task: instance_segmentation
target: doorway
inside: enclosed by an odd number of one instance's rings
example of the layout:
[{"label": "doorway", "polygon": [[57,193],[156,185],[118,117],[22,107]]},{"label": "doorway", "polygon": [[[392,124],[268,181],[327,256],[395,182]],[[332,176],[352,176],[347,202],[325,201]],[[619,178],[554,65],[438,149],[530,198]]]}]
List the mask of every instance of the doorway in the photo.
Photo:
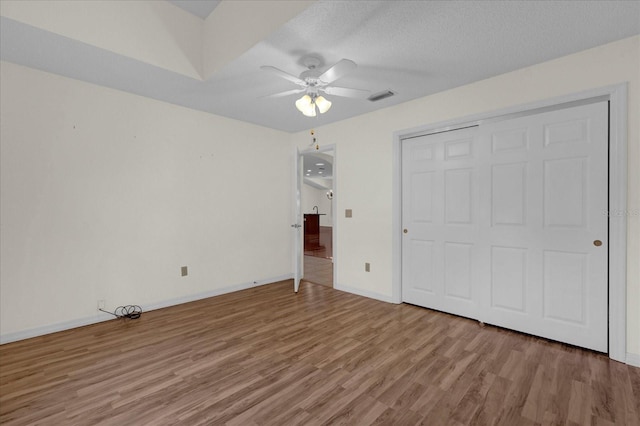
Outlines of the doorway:
[{"label": "doorway", "polygon": [[308,282],[333,288],[334,278],[334,194],[335,180],[334,165],[335,155],[333,146],[320,150],[302,151],[300,160],[302,168],[300,191],[300,207],[301,211],[303,236],[302,240],[303,264],[302,280]]}]

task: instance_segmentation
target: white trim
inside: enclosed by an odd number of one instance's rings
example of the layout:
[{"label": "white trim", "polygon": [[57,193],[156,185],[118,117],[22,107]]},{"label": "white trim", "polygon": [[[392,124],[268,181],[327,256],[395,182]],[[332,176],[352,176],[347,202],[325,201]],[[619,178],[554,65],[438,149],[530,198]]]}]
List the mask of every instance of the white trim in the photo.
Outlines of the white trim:
[{"label": "white trim", "polygon": [[392,286],[392,301],[397,304],[402,303],[402,204],[402,153],[401,132],[394,133],[392,158],[393,162],[392,167],[392,227],[393,231],[392,236],[392,274],[391,278]]},{"label": "white trim", "polygon": [[635,355],[626,353],[626,264],[627,254],[626,231],[627,219],[625,213],[627,208],[627,83],[622,83],[507,108],[416,127],[394,132],[392,140],[393,146],[393,170],[392,223],[393,229],[392,248],[393,252],[392,267],[392,298],[397,304],[401,302],[402,281],[401,258],[402,238],[402,202],[401,197],[402,185],[401,176],[402,170],[401,159],[402,139],[419,135],[452,130],[478,124],[504,116],[523,113],[542,108],[551,108],[574,102],[581,103],[595,98],[604,97],[610,101],[609,208],[611,212],[622,212],[609,220],[609,357],[614,360],[628,363],[628,359],[636,360]]},{"label": "white trim", "polygon": [[[609,228],[609,355],[611,359],[622,362],[630,358],[626,353],[626,295],[627,287],[626,283],[627,239],[627,214],[615,215],[610,214]],[[627,212],[627,192],[628,188],[627,175],[627,85],[623,84],[610,89],[610,115],[609,120],[610,126],[609,171],[609,206],[610,212]]]},{"label": "white trim", "polygon": [[332,170],[333,168],[332,186],[333,196],[331,201],[332,215],[332,256],[333,278],[332,284],[334,289],[338,281],[338,269],[337,265],[338,257],[338,248],[337,239],[338,235],[337,231],[338,227],[337,209],[337,205],[339,197],[339,192],[337,191],[338,173],[338,169],[337,165],[338,161],[337,147],[334,143],[331,147],[333,147],[333,163]]},{"label": "white trim", "polygon": [[99,313],[94,316],[77,319],[35,328],[17,332],[0,335],[0,344],[4,344],[40,336],[70,329],[81,327],[106,321],[113,319],[113,316],[105,313]]},{"label": "white trim", "polygon": [[393,298],[379,293],[357,288],[340,284],[335,284],[333,289],[346,292],[365,297],[389,303],[397,303],[399,302],[394,302]]},{"label": "white trim", "polygon": [[[44,326],[17,332],[0,335],[0,344],[4,344],[35,337],[98,323],[114,319],[112,315],[98,312],[95,316],[87,317]],[[273,283],[291,279],[293,278],[293,274],[289,274],[267,279],[239,284],[183,297],[163,301],[147,305],[141,306],[144,312],[155,310],[212,297]]]},{"label": "white trim", "polygon": [[294,147],[293,176],[293,224],[290,226],[295,227],[293,234],[293,269],[294,281],[293,285],[294,293],[298,292],[300,283],[304,272],[303,249],[301,248],[302,234],[304,227],[302,216],[301,203],[302,174],[301,155],[299,147]]},{"label": "white trim", "polygon": [[613,85],[604,87],[556,97],[549,99],[513,106],[501,109],[457,118],[397,131],[393,133],[394,139],[398,140],[427,134],[447,131],[479,125],[487,121],[494,121],[498,118],[506,116],[527,115],[528,111],[535,113],[542,112],[534,110],[551,110],[555,109],[559,106],[574,106],[592,102],[584,102],[596,98],[602,98],[601,100],[611,99],[615,94],[620,95],[620,91],[624,92],[626,98],[627,87],[627,83]]},{"label": "white trim", "polygon": [[261,280],[243,283],[195,294],[163,301],[147,305],[142,305],[143,312],[155,310],[199,300],[220,295],[248,289],[291,279],[293,278],[293,273]]},{"label": "white trim", "polygon": [[626,364],[634,366],[640,368],[640,356],[639,354],[627,353],[626,356]]}]

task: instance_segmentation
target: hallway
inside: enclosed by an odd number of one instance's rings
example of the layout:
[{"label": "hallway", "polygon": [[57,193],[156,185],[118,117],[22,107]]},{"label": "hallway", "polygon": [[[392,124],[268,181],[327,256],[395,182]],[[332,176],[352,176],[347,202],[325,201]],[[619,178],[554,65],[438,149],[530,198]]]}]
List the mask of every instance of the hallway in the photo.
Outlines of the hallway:
[{"label": "hallway", "polygon": [[305,250],[304,255],[304,276],[302,280],[323,285],[329,287],[333,287],[333,256],[332,227],[320,226],[320,237],[319,248],[312,250]]}]

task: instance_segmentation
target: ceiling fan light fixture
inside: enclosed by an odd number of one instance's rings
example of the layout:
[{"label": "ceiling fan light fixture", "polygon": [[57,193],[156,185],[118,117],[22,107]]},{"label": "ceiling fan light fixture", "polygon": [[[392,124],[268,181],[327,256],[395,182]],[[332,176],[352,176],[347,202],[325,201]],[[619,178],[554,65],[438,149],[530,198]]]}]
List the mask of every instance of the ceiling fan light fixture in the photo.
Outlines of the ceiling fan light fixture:
[{"label": "ceiling fan light fixture", "polygon": [[296,108],[306,116],[309,117],[316,117],[316,107],[314,98],[307,94],[306,94],[300,98],[295,102]]},{"label": "ceiling fan light fixture", "polygon": [[316,113],[315,104],[310,104],[310,107],[306,110],[301,112],[306,116],[309,117],[316,117]]},{"label": "ceiling fan light fixture", "polygon": [[326,99],[322,96],[318,96],[315,100],[315,104],[316,104],[320,113],[323,114],[329,110],[332,104],[331,102]]},{"label": "ceiling fan light fixture", "polygon": [[298,110],[304,113],[304,112],[308,110],[312,104],[312,100],[310,96],[306,94],[305,94],[295,102],[295,105]]},{"label": "ceiling fan light fixture", "polygon": [[366,90],[332,86],[332,83],[355,69],[358,64],[348,59],[342,59],[322,72],[317,68],[322,63],[320,59],[313,56],[303,58],[303,64],[308,68],[298,76],[296,76],[272,66],[260,66],[264,70],[269,71],[286,80],[296,84],[302,88],[285,91],[267,96],[272,98],[288,96],[292,94],[305,92],[305,94],[295,102],[296,108],[306,116],[311,117],[316,117],[316,105],[321,115],[325,113],[332,107],[332,102],[319,95],[319,91],[331,95],[353,98],[360,98],[370,93]]}]

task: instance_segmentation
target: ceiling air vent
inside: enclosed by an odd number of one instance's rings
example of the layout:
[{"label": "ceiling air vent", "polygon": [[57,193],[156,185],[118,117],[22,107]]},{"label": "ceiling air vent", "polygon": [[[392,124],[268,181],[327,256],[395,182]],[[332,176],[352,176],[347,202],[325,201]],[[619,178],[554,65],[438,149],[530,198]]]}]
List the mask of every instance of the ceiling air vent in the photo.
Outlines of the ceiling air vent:
[{"label": "ceiling air vent", "polygon": [[370,95],[368,98],[369,101],[374,102],[393,96],[395,93],[389,90],[384,91],[380,92]]}]

